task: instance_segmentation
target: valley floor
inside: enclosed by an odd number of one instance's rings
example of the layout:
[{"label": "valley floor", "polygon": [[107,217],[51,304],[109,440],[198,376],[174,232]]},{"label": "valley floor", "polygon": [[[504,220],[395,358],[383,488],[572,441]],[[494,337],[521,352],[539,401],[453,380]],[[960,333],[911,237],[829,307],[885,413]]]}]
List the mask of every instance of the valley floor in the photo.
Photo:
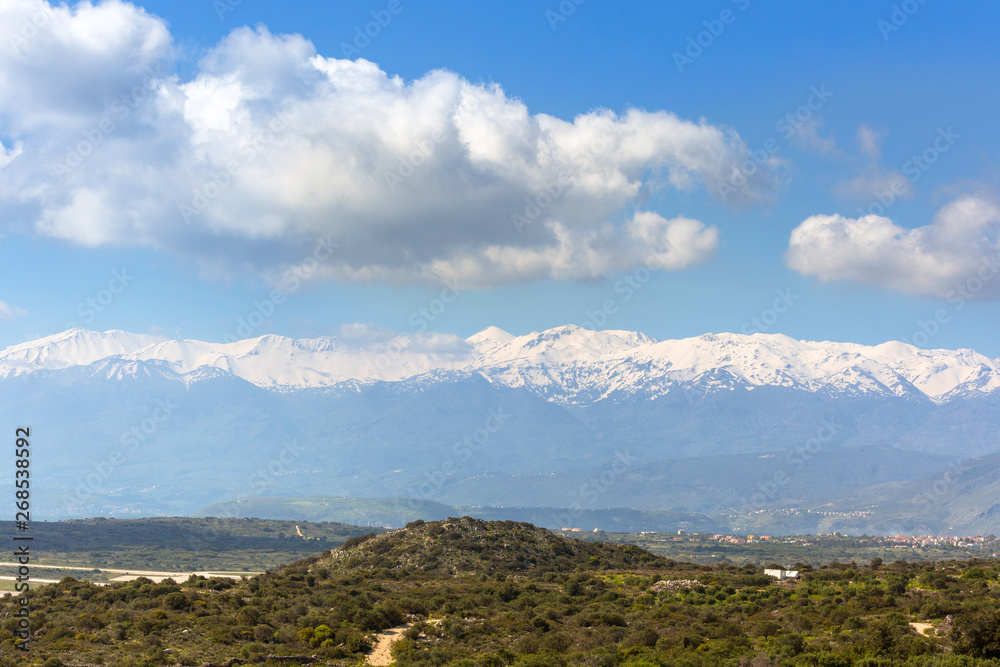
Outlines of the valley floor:
[{"label": "valley floor", "polygon": [[[67,572],[76,579],[98,583],[130,581],[144,576],[157,584],[169,578],[179,583],[185,581],[192,576],[197,576],[236,579],[262,574],[262,571],[231,572],[203,571],[152,571],[136,569],[117,569],[97,567],[84,567],[54,564],[30,564],[31,569],[52,570]],[[9,562],[0,562],[0,573],[8,568],[15,570],[19,567],[19,563]],[[58,581],[58,579],[43,580],[33,577],[33,581],[45,583]],[[9,580],[15,580],[14,576],[0,575],[0,579]]]}]

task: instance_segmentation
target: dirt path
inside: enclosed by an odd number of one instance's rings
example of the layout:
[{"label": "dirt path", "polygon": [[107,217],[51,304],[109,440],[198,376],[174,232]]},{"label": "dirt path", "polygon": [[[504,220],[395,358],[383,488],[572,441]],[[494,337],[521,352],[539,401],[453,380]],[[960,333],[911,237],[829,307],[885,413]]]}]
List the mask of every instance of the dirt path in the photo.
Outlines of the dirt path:
[{"label": "dirt path", "polygon": [[924,635],[927,634],[927,630],[933,630],[934,626],[930,623],[918,622],[912,622],[908,624],[920,635]]},{"label": "dirt path", "polygon": [[304,539],[305,537],[301,531],[298,525],[296,525],[295,528],[298,535],[300,537]]},{"label": "dirt path", "polygon": [[372,651],[368,656],[368,663],[375,667],[387,667],[393,663],[390,651],[392,644],[402,637],[402,633],[412,626],[412,622],[386,630],[378,635],[376,644]]},{"label": "dirt path", "polygon": [[[368,663],[374,667],[387,667],[393,664],[393,660],[390,652],[392,644],[401,638],[404,632],[411,627],[414,623],[408,623],[403,625],[388,629],[378,635],[376,644],[372,651],[368,656]],[[427,623],[435,625],[441,622],[441,619],[428,619]]]}]

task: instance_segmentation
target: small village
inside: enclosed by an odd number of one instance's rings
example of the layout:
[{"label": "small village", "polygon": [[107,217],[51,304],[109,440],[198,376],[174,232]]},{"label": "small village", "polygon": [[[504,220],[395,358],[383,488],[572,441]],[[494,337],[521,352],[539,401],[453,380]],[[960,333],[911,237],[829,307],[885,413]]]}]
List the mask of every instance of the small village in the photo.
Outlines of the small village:
[{"label": "small village", "polygon": [[617,533],[605,535],[602,539],[632,543],[669,558],[709,564],[724,563],[754,563],[759,565],[782,564],[792,566],[796,564],[865,563],[877,558],[885,562],[975,558],[979,559],[1000,558],[1000,542],[994,534],[963,536],[926,535],[849,535],[838,532],[782,536],[754,533],[742,534],[698,533],[679,530],[670,532]]},{"label": "small village", "polygon": [[[769,535],[751,534],[743,535],[688,533],[684,530],[678,530],[675,537],[666,538],[669,533],[646,531],[639,533],[639,536],[664,538],[672,542],[714,542],[739,545],[763,543],[798,544],[804,546],[814,546],[816,538],[825,537],[832,538],[851,537],[838,532],[821,534],[814,537],[808,536],[783,536],[777,537]],[[985,548],[997,543],[996,535],[954,536],[943,536],[931,535],[909,536],[902,534],[890,536],[862,536],[854,538],[860,543],[882,544],[903,548],[915,548],[931,546],[950,546],[966,548]],[[564,528],[564,531],[575,530]]]}]

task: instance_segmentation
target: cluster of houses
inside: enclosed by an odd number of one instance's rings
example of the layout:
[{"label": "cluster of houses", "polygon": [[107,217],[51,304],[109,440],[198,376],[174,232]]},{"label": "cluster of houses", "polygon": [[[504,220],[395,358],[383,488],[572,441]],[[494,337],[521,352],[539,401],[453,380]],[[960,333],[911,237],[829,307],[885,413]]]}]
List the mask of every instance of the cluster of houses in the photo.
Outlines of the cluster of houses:
[{"label": "cluster of houses", "polygon": [[911,547],[921,547],[945,545],[959,547],[966,547],[970,548],[981,547],[992,541],[990,537],[985,537],[981,535],[960,537],[956,536],[908,536],[901,534],[893,536],[888,536],[880,539],[902,548]]},{"label": "cluster of houses", "polygon": [[736,544],[738,545],[764,542],[768,542],[772,540],[772,536],[766,535],[756,535],[752,534],[744,536],[715,534],[706,538],[709,540],[723,543]]}]

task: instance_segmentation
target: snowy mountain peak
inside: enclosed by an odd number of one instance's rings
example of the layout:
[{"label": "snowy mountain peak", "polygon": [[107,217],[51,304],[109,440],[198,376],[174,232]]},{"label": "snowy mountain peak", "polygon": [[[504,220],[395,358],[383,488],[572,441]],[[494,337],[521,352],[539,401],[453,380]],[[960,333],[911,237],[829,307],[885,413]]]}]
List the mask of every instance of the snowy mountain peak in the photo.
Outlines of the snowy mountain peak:
[{"label": "snowy mountain peak", "polygon": [[466,342],[478,350],[489,349],[493,348],[499,345],[507,343],[515,338],[515,336],[495,326],[490,326],[466,339]]},{"label": "snowy mountain peak", "polygon": [[112,356],[131,354],[165,339],[159,336],[132,333],[116,330],[99,333],[77,327],[54,335],[6,348],[0,352],[0,377],[43,369],[59,369],[74,366],[84,366]]}]

